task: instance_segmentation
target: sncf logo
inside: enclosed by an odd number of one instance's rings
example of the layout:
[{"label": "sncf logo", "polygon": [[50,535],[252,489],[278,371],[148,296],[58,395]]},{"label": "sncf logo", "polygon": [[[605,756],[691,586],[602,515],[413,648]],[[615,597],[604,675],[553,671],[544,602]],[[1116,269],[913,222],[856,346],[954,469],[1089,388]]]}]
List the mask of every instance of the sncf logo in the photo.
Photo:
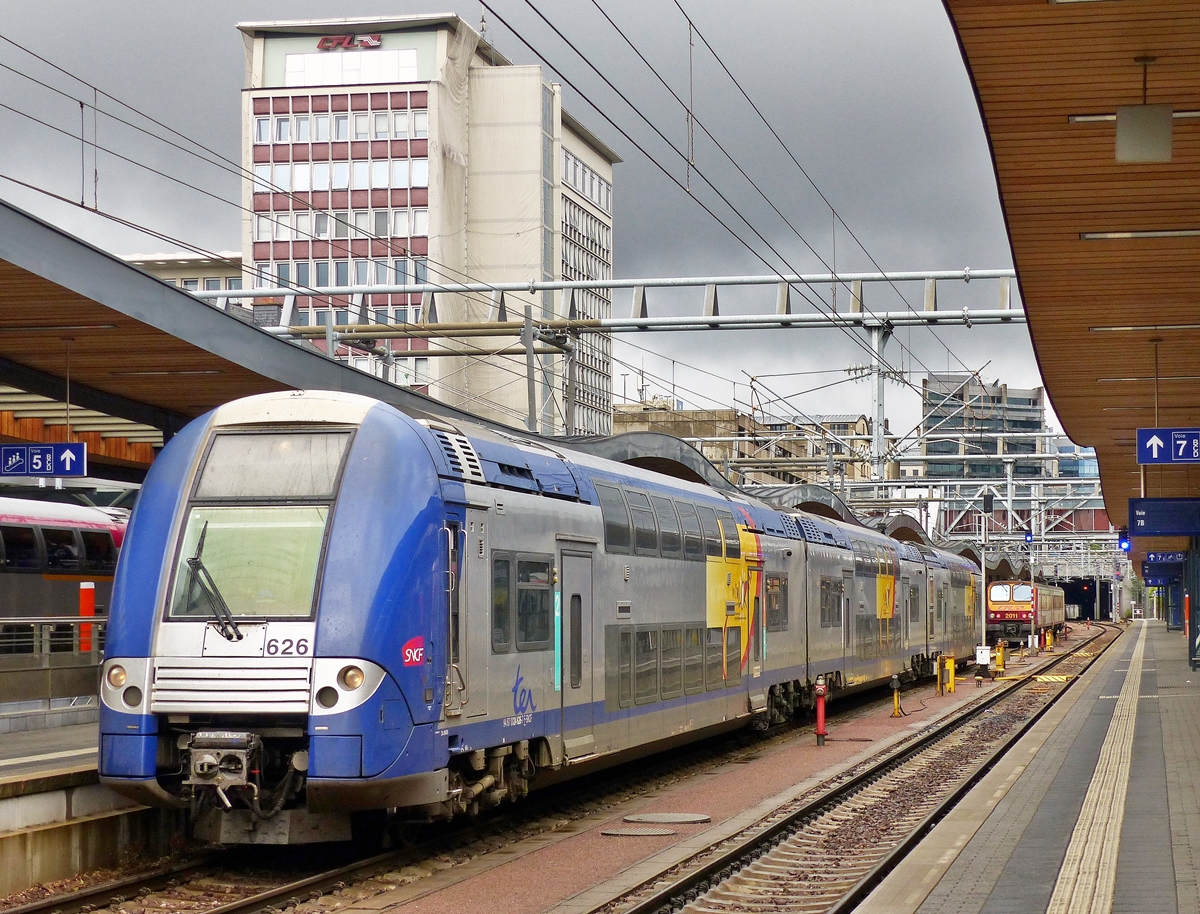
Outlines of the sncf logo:
[{"label": "sncf logo", "polygon": [[418,636],[411,639],[403,645],[402,653],[403,665],[406,667],[420,665],[424,663],[425,655],[425,644],[423,636]]},{"label": "sncf logo", "polygon": [[334,50],[364,48],[380,48],[382,44],[382,34],[377,34],[357,36],[353,35],[333,36],[322,37],[318,42],[318,50]]}]

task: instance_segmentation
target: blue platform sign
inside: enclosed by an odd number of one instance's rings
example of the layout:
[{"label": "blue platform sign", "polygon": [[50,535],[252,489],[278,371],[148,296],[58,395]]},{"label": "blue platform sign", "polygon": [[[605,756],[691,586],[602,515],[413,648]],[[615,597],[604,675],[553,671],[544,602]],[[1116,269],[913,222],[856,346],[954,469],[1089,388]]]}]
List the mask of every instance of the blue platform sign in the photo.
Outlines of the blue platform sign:
[{"label": "blue platform sign", "polygon": [[1148,552],[1144,561],[1148,564],[1183,564],[1186,560],[1186,552],[1180,551],[1172,552]]},{"label": "blue platform sign", "polygon": [[1129,533],[1134,536],[1200,536],[1200,499],[1182,498],[1134,498],[1129,500]]},{"label": "blue platform sign", "polygon": [[1155,577],[1177,579],[1182,577],[1184,569],[1183,563],[1173,564],[1150,563],[1144,561],[1142,564],[1142,578]]},{"label": "blue platform sign", "polygon": [[81,477],[87,475],[87,462],[86,445],[82,443],[58,443],[49,445],[0,445],[0,477]]},{"label": "blue platform sign", "polygon": [[1147,576],[1143,582],[1145,587],[1169,587],[1175,584],[1179,583],[1179,579],[1172,577],[1153,577]]},{"label": "blue platform sign", "polygon": [[1200,428],[1138,428],[1137,433],[1137,464],[1173,464],[1200,463]]}]

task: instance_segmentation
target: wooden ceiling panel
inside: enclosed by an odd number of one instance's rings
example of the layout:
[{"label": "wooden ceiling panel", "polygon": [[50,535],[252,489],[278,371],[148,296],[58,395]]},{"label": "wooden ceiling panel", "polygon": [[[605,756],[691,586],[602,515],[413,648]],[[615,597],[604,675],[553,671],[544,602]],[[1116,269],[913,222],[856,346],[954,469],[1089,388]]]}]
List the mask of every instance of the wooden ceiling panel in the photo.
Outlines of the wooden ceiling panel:
[{"label": "wooden ceiling panel", "polygon": [[[1122,0],[1070,3],[945,0],[975,87],[991,146],[1000,194],[1035,350],[1051,402],[1070,436],[1079,443],[1096,447],[1107,511],[1118,524],[1128,516],[1127,499],[1140,493],[1141,479],[1133,447],[1137,426],[1200,424],[1200,329],[1168,329],[1161,325],[1200,324],[1200,237],[1083,240],[1080,233],[1200,229],[1200,118],[1174,118],[1172,163],[1128,164],[1115,162],[1115,122],[1071,123],[1071,115],[1113,114],[1118,105],[1142,103],[1142,66],[1134,59],[1147,54],[1156,58],[1147,71],[1147,101],[1182,111],[1200,111],[1200,2]],[[1150,469],[1145,476],[1147,496],[1200,496],[1200,467]],[[1145,327],[1149,324],[1163,329],[1116,332],[1092,331],[1091,327]],[[1155,385],[1155,339],[1159,358]]]}]

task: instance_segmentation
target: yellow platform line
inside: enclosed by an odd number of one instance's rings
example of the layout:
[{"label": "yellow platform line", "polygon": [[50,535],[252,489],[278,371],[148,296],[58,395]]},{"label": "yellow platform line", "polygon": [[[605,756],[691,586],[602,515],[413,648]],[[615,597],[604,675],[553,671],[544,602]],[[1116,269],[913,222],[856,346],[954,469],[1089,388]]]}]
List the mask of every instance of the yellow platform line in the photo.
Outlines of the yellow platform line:
[{"label": "yellow platform line", "polygon": [[1048,906],[1047,914],[1110,914],[1112,907],[1118,853],[1131,765],[1131,758],[1147,626],[1143,624],[1099,757]]}]

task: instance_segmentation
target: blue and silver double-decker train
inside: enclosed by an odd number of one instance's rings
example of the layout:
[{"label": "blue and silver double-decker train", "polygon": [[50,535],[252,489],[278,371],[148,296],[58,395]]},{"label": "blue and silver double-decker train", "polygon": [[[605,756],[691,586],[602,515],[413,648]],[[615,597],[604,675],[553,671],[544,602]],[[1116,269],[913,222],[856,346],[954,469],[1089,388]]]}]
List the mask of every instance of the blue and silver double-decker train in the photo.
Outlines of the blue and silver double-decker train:
[{"label": "blue and silver double-decker train", "polygon": [[547,771],[558,778],[733,727],[785,718],[810,701],[815,680],[823,675],[833,694],[931,670],[937,654],[966,656],[977,639],[977,569],[961,557],[808,514],[784,513],[744,497],[490,429],[416,420],[386,404],[356,395],[313,391],[266,394],[229,403],[191,423],[165,447],[150,471],[128,530],[114,588],[101,690],[100,778],[115,790],[150,805],[190,807],[197,836],[224,843],[292,843],[347,839],[355,812],[397,810],[405,819],[450,817],[520,797]]}]

